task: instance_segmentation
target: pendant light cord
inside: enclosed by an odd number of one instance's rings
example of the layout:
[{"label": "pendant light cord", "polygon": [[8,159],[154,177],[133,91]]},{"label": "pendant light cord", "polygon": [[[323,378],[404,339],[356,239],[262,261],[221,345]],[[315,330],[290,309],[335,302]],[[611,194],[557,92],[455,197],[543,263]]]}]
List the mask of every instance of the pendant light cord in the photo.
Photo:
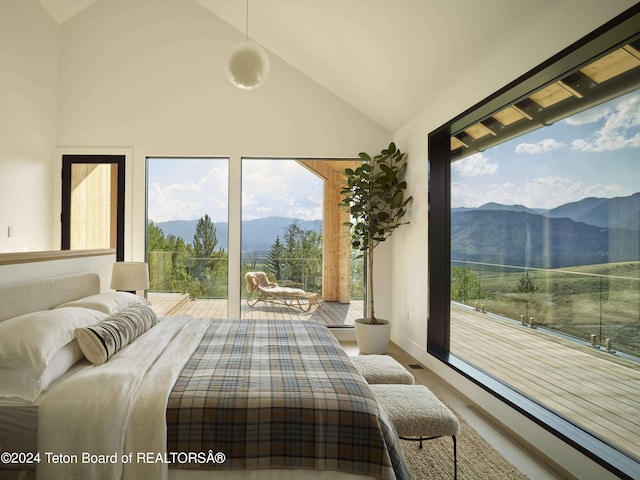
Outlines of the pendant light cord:
[{"label": "pendant light cord", "polygon": [[250,41],[249,40],[249,0],[246,0],[246,24],[245,28],[246,34],[246,42]]}]

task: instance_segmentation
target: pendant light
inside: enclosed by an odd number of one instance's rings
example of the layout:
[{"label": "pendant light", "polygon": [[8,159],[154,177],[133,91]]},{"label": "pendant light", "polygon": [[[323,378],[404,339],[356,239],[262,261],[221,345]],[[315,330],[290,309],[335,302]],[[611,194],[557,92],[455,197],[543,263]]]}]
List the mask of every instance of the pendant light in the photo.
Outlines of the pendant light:
[{"label": "pendant light", "polygon": [[226,72],[227,76],[233,85],[240,89],[247,90],[251,90],[256,88],[262,84],[266,78],[269,71],[269,59],[264,49],[257,44],[249,41],[249,0],[246,0],[246,32],[245,41],[237,44],[232,49],[229,54],[226,65]]}]

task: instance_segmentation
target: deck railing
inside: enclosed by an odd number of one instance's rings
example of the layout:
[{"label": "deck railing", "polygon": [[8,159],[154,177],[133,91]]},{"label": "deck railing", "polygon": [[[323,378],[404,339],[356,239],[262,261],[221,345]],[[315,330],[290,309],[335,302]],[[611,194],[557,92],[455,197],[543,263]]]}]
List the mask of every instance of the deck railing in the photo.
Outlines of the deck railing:
[{"label": "deck railing", "polygon": [[[186,292],[193,298],[228,298],[228,259],[226,253],[210,258],[195,258],[184,252],[160,252],[149,252],[148,259],[149,264],[150,286],[149,290],[155,292]],[[251,271],[259,271],[272,272],[269,263],[275,261],[281,264],[280,274],[276,281],[282,286],[298,287],[310,292],[321,293],[322,283],[322,258],[268,258],[263,255],[243,254],[241,269],[242,294],[245,298],[247,294],[244,282],[244,273]],[[363,260],[356,255],[351,256],[351,298],[361,299],[363,290]]]},{"label": "deck railing", "polygon": [[532,328],[544,328],[590,344],[595,347],[640,358],[640,262],[630,262],[558,269],[533,268],[456,260],[452,260],[452,300],[472,306],[481,311],[494,313],[514,320]]}]

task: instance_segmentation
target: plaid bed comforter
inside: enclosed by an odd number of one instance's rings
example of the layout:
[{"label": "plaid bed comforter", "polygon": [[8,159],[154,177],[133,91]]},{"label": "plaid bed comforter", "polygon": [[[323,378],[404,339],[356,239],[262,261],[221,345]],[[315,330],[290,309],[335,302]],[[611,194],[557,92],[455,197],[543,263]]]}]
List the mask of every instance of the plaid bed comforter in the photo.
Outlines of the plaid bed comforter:
[{"label": "plaid bed comforter", "polygon": [[221,452],[227,457],[223,463],[208,462],[180,464],[178,468],[249,469],[297,468],[341,471],[384,479],[410,479],[398,439],[384,412],[380,410],[368,386],[331,333],[324,327],[312,322],[296,321],[212,320],[200,344],[182,371],[169,397],[167,409],[167,452]]}]

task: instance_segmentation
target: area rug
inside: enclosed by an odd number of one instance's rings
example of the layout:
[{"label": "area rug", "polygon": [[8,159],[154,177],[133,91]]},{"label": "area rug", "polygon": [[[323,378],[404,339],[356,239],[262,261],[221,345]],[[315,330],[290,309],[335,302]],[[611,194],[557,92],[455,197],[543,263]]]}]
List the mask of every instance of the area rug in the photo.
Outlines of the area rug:
[{"label": "area rug", "polygon": [[[468,424],[460,416],[456,414],[460,424],[460,432],[457,438],[457,480],[525,480],[529,478],[521,472],[506,459]],[[454,480],[453,442],[451,437],[442,437],[423,442],[423,449],[419,448],[419,442],[402,440],[402,445],[409,470],[414,480]],[[454,414],[454,410],[449,407]]]}]

